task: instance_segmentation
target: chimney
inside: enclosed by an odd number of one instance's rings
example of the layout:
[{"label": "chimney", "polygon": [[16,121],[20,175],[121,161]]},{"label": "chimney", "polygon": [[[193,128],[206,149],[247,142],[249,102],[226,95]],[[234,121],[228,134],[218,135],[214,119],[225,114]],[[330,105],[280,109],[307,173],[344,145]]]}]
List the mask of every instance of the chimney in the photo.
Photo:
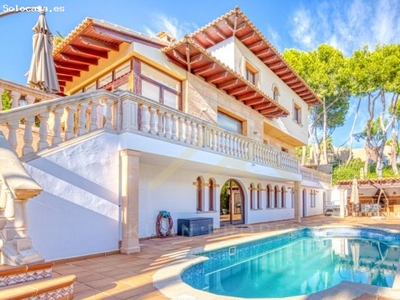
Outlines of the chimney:
[{"label": "chimney", "polygon": [[156,35],[159,39],[167,42],[172,43],[175,41],[175,38],[170,34],[164,31],[162,31],[156,34]]}]

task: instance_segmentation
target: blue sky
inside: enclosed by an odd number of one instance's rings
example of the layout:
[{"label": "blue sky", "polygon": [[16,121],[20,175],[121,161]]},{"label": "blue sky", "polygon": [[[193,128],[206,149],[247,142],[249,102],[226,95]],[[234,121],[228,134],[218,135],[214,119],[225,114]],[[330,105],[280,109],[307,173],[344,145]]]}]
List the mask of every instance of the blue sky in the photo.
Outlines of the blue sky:
[{"label": "blue sky", "polygon": [[[42,0],[37,2],[25,1],[0,0],[0,13],[12,9],[36,5],[46,6],[51,11],[46,14],[48,25],[54,34],[58,31],[65,36],[87,17],[101,19],[151,35],[166,29],[179,38],[191,32],[231,10],[237,5],[264,34],[280,52],[287,48],[294,48],[307,51],[314,49],[321,43],[327,43],[339,49],[348,55],[365,45],[373,47],[378,43],[384,44],[398,42],[400,37],[400,0],[334,0],[328,1],[306,0],[230,0],[174,1],[150,0],[106,1],[102,0],[92,1],[63,0],[53,1]],[[25,84],[26,80],[25,74],[28,70],[30,64],[32,44],[32,29],[38,18],[38,12],[25,12],[0,18],[0,78]],[[345,141],[350,126],[355,105],[351,104],[346,126],[337,130],[334,136],[334,142],[338,145]],[[361,114],[355,131],[361,131],[367,117]],[[63,12],[54,12],[55,8],[62,8]]]}]

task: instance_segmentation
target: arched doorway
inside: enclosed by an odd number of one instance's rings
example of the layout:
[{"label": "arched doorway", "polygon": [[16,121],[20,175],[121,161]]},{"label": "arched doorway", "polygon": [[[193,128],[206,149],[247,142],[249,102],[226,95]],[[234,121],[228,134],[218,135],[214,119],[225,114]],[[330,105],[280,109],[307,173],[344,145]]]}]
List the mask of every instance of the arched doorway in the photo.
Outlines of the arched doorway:
[{"label": "arched doorway", "polygon": [[234,179],[229,179],[225,183],[221,189],[220,200],[220,221],[221,225],[232,224],[244,224],[244,214],[245,206],[244,195],[243,190],[239,182]]}]

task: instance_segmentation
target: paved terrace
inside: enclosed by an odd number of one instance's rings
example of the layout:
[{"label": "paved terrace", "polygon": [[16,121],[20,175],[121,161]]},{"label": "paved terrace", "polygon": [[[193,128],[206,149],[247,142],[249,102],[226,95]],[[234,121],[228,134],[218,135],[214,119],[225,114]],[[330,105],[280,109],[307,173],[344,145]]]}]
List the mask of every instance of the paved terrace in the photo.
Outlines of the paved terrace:
[{"label": "paved terrace", "polygon": [[[213,234],[194,237],[184,237],[178,236],[162,239],[157,238],[141,240],[141,252],[133,255],[111,254],[72,260],[59,261],[54,264],[53,277],[70,274],[74,274],[78,277],[74,287],[75,299],[169,299],[153,286],[152,276],[161,268],[184,257],[191,248],[199,247],[219,242],[256,235],[261,232],[277,232],[281,230],[305,226],[336,226],[341,225],[368,226],[400,230],[400,219],[391,216],[385,220],[374,220],[369,217],[348,217],[344,219],[337,217],[316,216],[304,218],[301,224],[297,223],[293,220],[238,226],[229,226],[215,230]],[[380,300],[399,299],[400,291],[382,291],[380,296],[374,294],[375,288],[358,292],[356,297],[349,296],[345,291],[332,288],[331,292],[327,291],[326,296],[320,297],[306,296],[301,299],[336,299],[345,300],[349,299],[366,300]],[[179,297],[179,299],[200,299],[188,296],[189,297]],[[222,299],[222,297],[215,296],[209,299]]]}]

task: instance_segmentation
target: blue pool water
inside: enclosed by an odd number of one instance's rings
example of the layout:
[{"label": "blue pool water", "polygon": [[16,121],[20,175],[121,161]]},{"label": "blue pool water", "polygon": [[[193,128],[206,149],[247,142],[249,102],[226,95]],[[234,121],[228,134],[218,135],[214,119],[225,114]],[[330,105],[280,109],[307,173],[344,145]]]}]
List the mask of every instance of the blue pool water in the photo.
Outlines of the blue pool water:
[{"label": "blue pool water", "polygon": [[302,230],[248,243],[198,254],[209,259],[193,266],[183,272],[182,280],[193,287],[202,290],[215,294],[247,298],[274,297],[284,297],[311,294],[331,287],[338,284],[343,280],[388,287],[392,287],[400,255],[400,234],[388,234],[380,230],[360,228],[340,228],[319,230],[306,228]]}]

